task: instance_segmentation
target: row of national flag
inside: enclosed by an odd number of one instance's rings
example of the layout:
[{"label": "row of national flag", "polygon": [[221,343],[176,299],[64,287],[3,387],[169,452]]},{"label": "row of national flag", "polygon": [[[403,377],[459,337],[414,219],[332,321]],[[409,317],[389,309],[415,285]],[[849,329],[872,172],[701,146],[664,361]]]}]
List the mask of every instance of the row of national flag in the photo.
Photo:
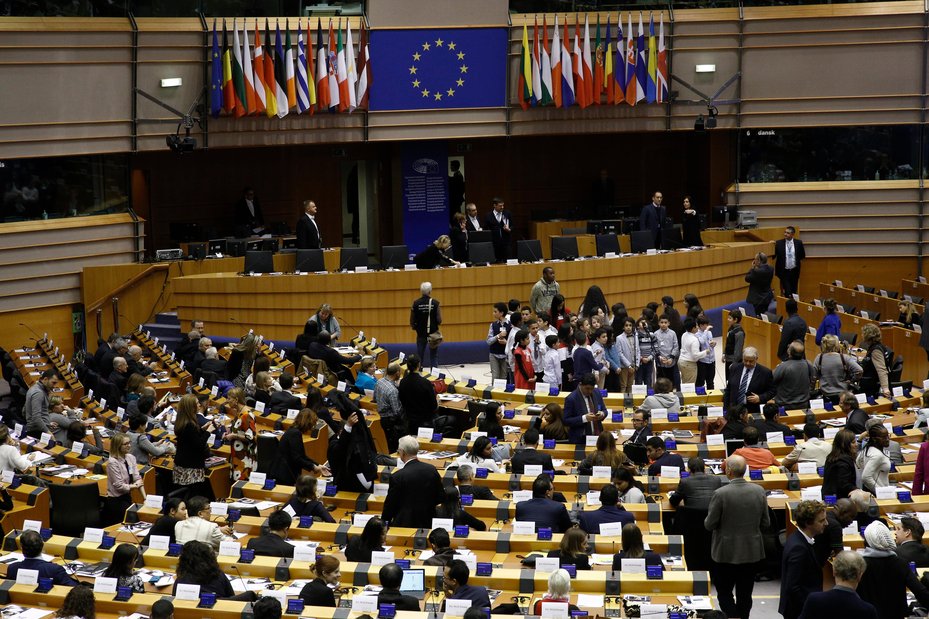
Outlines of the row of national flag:
[{"label": "row of national flag", "polygon": [[213,25],[211,59],[210,112],[214,118],[223,113],[236,117],[259,114],[282,118],[292,112],[312,114],[316,111],[351,112],[358,108],[367,108],[372,77],[367,33],[362,22],[357,56],[347,19],[344,31],[340,19],[336,30],[329,21],[328,38],[324,37],[321,20],[317,23],[315,57],[309,19],[304,32],[302,20],[298,20],[296,49],[292,44],[289,20],[285,22],[283,40],[279,22],[275,23],[274,38],[266,18],[263,41],[259,23],[256,19],[252,48],[250,48],[248,29],[243,19],[241,34],[234,19],[232,27],[232,43],[230,47],[225,19],[222,25],[222,47],[220,47],[216,20]]},{"label": "row of national flag", "polygon": [[566,18],[563,28],[563,37],[559,37],[559,24],[556,16],[550,45],[548,35],[548,27],[544,15],[540,37],[537,17],[534,25],[532,43],[528,37],[528,27],[524,23],[518,78],[518,96],[521,107],[525,110],[532,106],[569,107],[576,104],[583,108],[593,105],[617,105],[623,103],[633,106],[640,102],[664,103],[669,100],[669,81],[667,52],[664,42],[663,13],[660,17],[657,42],[653,14],[649,18],[649,34],[646,41],[642,13],[639,14],[637,35],[633,33],[632,14],[628,14],[624,32],[621,13],[617,16],[615,48],[611,35],[611,18],[607,17],[605,39],[601,39],[601,23],[597,17],[595,47],[591,50],[590,29],[586,14],[581,37],[579,19],[574,22],[573,52]]}]

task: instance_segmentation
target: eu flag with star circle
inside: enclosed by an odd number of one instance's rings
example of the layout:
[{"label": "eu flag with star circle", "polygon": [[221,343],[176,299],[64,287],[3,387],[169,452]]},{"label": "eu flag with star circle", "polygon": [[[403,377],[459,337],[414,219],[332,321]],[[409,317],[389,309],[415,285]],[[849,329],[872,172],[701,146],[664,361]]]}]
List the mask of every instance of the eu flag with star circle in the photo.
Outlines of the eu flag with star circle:
[{"label": "eu flag with star circle", "polygon": [[508,34],[505,28],[376,30],[371,35],[372,69],[375,76],[370,96],[371,111],[503,107],[506,103],[506,71]]}]

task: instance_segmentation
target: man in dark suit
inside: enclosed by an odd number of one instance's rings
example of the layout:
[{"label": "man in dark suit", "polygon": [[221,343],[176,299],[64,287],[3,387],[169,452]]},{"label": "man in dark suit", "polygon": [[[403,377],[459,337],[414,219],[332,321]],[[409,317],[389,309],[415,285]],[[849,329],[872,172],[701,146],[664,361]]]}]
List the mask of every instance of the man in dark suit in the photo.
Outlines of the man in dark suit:
[{"label": "man in dark suit", "polygon": [[105,355],[111,351],[114,342],[122,336],[116,333],[112,333],[109,337],[107,341],[101,343],[93,355],[93,362],[97,369],[98,373],[99,373],[102,361]]},{"label": "man in dark suit", "polygon": [[823,532],[827,522],[825,504],[814,500],[806,500],[800,502],[796,509],[792,511],[798,528],[787,540],[782,557],[782,570],[779,606],[778,610],[785,619],[798,619],[808,594],[822,591],[823,583],[822,568],[814,551],[815,537]]},{"label": "man in dark suit", "polygon": [[379,571],[379,581],[382,587],[381,591],[378,595],[378,604],[394,604],[396,610],[413,611],[420,611],[421,609],[418,601],[415,597],[404,595],[400,592],[400,587],[403,577],[403,570],[395,563],[389,563],[382,566]]},{"label": "man in dark suit", "polygon": [[407,366],[407,372],[398,385],[398,396],[403,409],[406,415],[410,434],[416,435],[418,427],[430,427],[434,425],[435,414],[438,409],[438,402],[433,384],[419,373],[421,359],[416,355],[411,355],[406,358]]},{"label": "man in dark suit", "polygon": [[511,460],[511,472],[514,474],[523,474],[526,465],[542,465],[542,471],[554,470],[553,460],[549,454],[538,451],[539,431],[534,428],[528,428],[523,436],[524,442],[524,449],[515,452]]},{"label": "man in dark suit", "polygon": [[671,505],[676,508],[683,502],[685,506],[692,509],[707,510],[714,492],[722,486],[722,480],[719,476],[706,474],[704,460],[699,457],[691,457],[688,461],[689,476],[680,480],[677,488],[669,497]]},{"label": "man in dark suit", "polygon": [[796,232],[794,226],[788,226],[785,230],[783,239],[776,241],[775,246],[775,273],[780,282],[780,286],[783,296],[788,297],[798,292],[798,287],[802,261],[805,257],[805,249],[802,241],[794,237]]},{"label": "man in dark suit", "polygon": [[63,566],[45,560],[41,558],[44,542],[38,532],[31,530],[23,532],[19,538],[20,546],[24,556],[24,560],[10,564],[6,575],[9,580],[15,581],[19,570],[22,569],[38,571],[39,578],[52,578],[55,585],[74,586],[81,584],[68,575]]},{"label": "man in dark suit", "polygon": [[502,198],[496,197],[492,199],[492,206],[493,210],[485,217],[483,228],[492,232],[492,240],[497,262],[505,262],[509,256],[512,228],[512,214],[504,208],[504,202]]},{"label": "man in dark suit", "polygon": [[468,232],[480,231],[483,230],[478,214],[476,203],[470,202],[466,204],[466,227]]},{"label": "man in dark suit", "polygon": [[855,521],[857,514],[857,507],[854,502],[847,498],[842,498],[837,500],[832,509],[827,510],[826,515],[827,521],[823,532],[816,537],[814,548],[819,564],[823,566],[830,557],[842,551],[844,547],[843,534],[843,529]]},{"label": "man in dark suit", "polygon": [[602,421],[606,415],[606,409],[602,398],[596,387],[597,382],[593,374],[587,374],[581,377],[578,387],[565,399],[564,416],[564,423],[569,429],[569,441],[577,445],[585,445],[585,435],[599,435],[602,430]]},{"label": "man in dark suit", "polygon": [[121,395],[125,395],[126,385],[128,378],[128,363],[124,357],[115,357],[113,361],[113,369],[106,380],[114,384],[119,391]]},{"label": "man in dark suit", "polygon": [[651,463],[648,469],[648,476],[660,476],[662,467],[675,467],[682,471],[684,470],[685,466],[683,459],[680,455],[666,450],[666,444],[663,438],[659,436],[651,436],[646,443],[646,454]]},{"label": "man in dark suit", "polygon": [[419,447],[417,439],[412,436],[403,436],[398,443],[398,455],[403,464],[401,469],[392,473],[390,478],[388,493],[385,499],[381,519],[393,526],[413,528],[430,528],[436,505],[444,500],[445,493],[442,481],[434,465],[421,463],[417,458]]},{"label": "man in dark suit", "polygon": [[642,410],[638,410],[634,412],[632,420],[634,432],[625,442],[634,444],[645,445],[646,441],[653,433],[651,424],[649,423],[650,417],[649,411]]},{"label": "man in dark suit", "polygon": [[474,467],[467,465],[460,465],[457,470],[456,475],[459,492],[460,496],[471,495],[474,500],[486,500],[497,501],[498,499],[489,488],[478,485],[473,485]]},{"label": "man in dark suit", "polygon": [[314,201],[310,200],[305,200],[303,204],[305,212],[299,219],[296,226],[297,244],[297,249],[321,249],[321,235],[315,218],[317,211],[317,207]]},{"label": "man in dark suit", "polygon": [[220,377],[225,377],[227,361],[218,357],[218,352],[215,347],[210,347],[205,352],[205,358],[200,364],[198,369],[202,372],[214,372]]},{"label": "man in dark suit", "polygon": [[200,366],[206,358],[206,350],[212,346],[212,342],[210,338],[201,336],[197,341],[197,348],[192,357],[186,364],[186,369],[191,372],[195,372]]},{"label": "man in dark suit", "polygon": [[820,619],[824,617],[840,617],[844,619],[878,619],[877,611],[873,605],[861,599],[856,590],[866,568],[865,559],[855,551],[842,551],[834,558],[832,566],[835,579],[835,587],[828,591],[810,593],[802,608],[800,619]]},{"label": "man in dark suit", "polygon": [[264,225],[263,213],[259,201],[256,196],[253,188],[245,186],[242,197],[235,203],[234,218],[234,223],[240,236],[246,237],[256,234],[262,230]]},{"label": "man in dark suit", "polygon": [[918,519],[911,517],[905,517],[896,525],[895,534],[897,547],[895,552],[907,563],[913,562],[918,567],[929,567],[929,547],[923,544],[922,538],[924,533],[924,527]]},{"label": "man in dark suit", "polygon": [[639,230],[643,231],[648,230],[652,232],[656,249],[661,249],[661,234],[662,226],[666,216],[666,207],[662,206],[663,195],[659,190],[653,193],[651,202],[643,207],[640,215]]},{"label": "man in dark suit", "polygon": [[294,377],[291,373],[283,372],[279,378],[279,383],[281,387],[281,391],[276,391],[272,393],[268,406],[269,411],[275,413],[287,413],[287,411],[292,409],[299,410],[303,409],[303,403],[300,398],[292,394],[291,390],[294,383]]},{"label": "man in dark suit", "polygon": [[113,362],[116,357],[122,357],[125,359],[128,355],[128,342],[121,337],[117,337],[110,345],[110,349],[104,352],[98,366],[98,372],[101,378],[107,379],[114,369]]},{"label": "man in dark suit", "polygon": [[143,376],[149,376],[154,370],[155,364],[149,365],[145,363],[142,357],[142,348],[133,344],[129,349],[127,361],[129,367],[128,372],[130,376],[135,373],[137,373]]},{"label": "man in dark suit", "polygon": [[294,546],[285,541],[292,523],[292,517],[286,511],[278,510],[271,513],[268,519],[269,533],[250,539],[246,547],[255,551],[255,555],[262,556],[293,558]]},{"label": "man in dark suit", "polygon": [[548,474],[543,473],[534,480],[532,489],[533,499],[526,501],[522,501],[516,504],[515,520],[520,521],[531,521],[536,523],[536,528],[545,527],[550,527],[553,533],[562,533],[568,530],[573,524],[564,505],[552,499],[553,491],[553,484],[551,478]]},{"label": "man in dark suit", "polygon": [[711,557],[716,564],[712,576],[721,610],[731,617],[746,618],[750,616],[756,566],[765,556],[764,541],[761,530],[769,527],[770,521],[765,491],[761,486],[745,481],[746,461],[740,456],[731,456],[726,460],[729,483],[715,491],[711,499],[704,527],[712,533]]},{"label": "man in dark suit", "polygon": [[344,356],[330,346],[331,342],[331,335],[326,331],[321,331],[318,336],[316,341],[310,344],[307,351],[307,356],[314,359],[320,359],[326,362],[328,369],[336,374],[341,381],[352,382],[352,377],[349,367],[361,360],[361,355]]},{"label": "man in dark suit", "polygon": [[760,252],[755,256],[751,268],[744,278],[749,285],[746,301],[754,307],[755,316],[760,316],[767,311],[773,298],[773,292],[771,286],[774,275],[774,271],[768,263],[767,254]]},{"label": "man in dark suit", "polygon": [[609,523],[622,523],[623,526],[635,522],[635,516],[618,505],[619,500],[618,491],[614,484],[606,484],[601,489],[599,497],[601,505],[597,510],[587,510],[579,512],[578,516],[580,528],[589,534],[600,534],[600,524]]},{"label": "man in dark suit", "polygon": [[758,353],[754,347],[747,347],[743,350],[742,363],[734,363],[730,368],[727,384],[727,405],[731,406],[741,403],[745,404],[749,413],[755,415],[761,413],[761,406],[773,398],[775,394],[775,389],[771,370],[757,363]]},{"label": "man in dark suit", "polygon": [[[472,605],[482,608],[490,606],[489,596],[486,587],[479,585],[468,585],[470,570],[464,561],[458,559],[450,561],[443,569],[443,586],[446,600],[450,599],[459,600],[472,600]],[[443,601],[441,612],[445,612],[445,602]]]},{"label": "man in dark suit", "polygon": [[856,396],[853,392],[847,391],[841,393],[839,399],[839,405],[846,417],[846,423],[845,428],[855,433],[856,435],[865,432],[865,426],[870,417],[868,412],[860,408],[860,404]]},{"label": "man in dark suit", "polygon": [[807,324],[803,318],[798,315],[798,306],[796,301],[789,297],[784,305],[788,316],[784,321],[778,346],[777,355],[780,360],[785,361],[788,357],[788,347],[793,341],[798,340],[802,343],[805,342],[805,337],[807,333]]}]

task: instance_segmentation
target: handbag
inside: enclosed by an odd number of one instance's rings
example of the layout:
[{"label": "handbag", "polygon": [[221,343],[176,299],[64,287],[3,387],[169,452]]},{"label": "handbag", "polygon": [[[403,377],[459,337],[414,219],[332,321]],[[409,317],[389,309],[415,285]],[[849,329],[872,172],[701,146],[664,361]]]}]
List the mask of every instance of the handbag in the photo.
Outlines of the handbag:
[{"label": "handbag", "polygon": [[431,349],[436,349],[442,342],[444,338],[440,331],[430,333],[431,329],[431,319],[432,299],[430,298],[428,307],[427,328],[427,343]]}]

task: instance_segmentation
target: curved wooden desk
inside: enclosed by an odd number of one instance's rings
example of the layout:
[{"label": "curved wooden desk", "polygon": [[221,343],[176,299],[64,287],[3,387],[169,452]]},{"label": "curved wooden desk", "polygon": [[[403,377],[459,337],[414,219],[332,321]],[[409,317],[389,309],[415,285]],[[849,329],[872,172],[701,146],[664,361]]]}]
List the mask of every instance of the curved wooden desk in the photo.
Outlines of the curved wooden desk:
[{"label": "curved wooden desk", "polygon": [[[416,341],[409,324],[410,305],[419,295],[420,282],[432,281],[435,298],[441,302],[444,335],[447,342],[476,341],[485,339],[493,302],[515,298],[528,299],[532,285],[540,278],[542,264],[524,264],[435,270],[244,277],[233,273],[209,273],[176,278],[172,282],[179,320],[184,324],[195,316],[209,323],[211,334],[236,338],[250,328],[272,340],[292,341],[312,312],[323,302],[331,303],[345,333],[368,329],[385,342],[398,343]],[[771,251],[771,242],[725,243],[699,251],[544,263],[553,266],[569,308],[576,309],[590,285],[599,284],[609,302],[621,301],[633,311],[668,294],[678,299],[688,292],[697,292],[705,307],[715,307],[744,299],[747,287],[743,277],[757,251]]]}]

